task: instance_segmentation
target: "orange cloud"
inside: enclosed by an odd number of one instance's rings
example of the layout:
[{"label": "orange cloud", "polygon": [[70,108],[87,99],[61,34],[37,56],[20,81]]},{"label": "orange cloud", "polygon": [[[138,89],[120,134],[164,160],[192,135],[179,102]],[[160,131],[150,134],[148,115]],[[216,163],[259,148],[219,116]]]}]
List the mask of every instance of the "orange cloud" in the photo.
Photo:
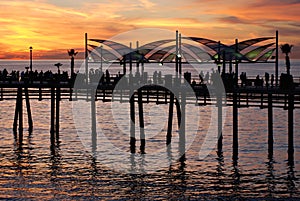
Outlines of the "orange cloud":
[{"label": "orange cloud", "polygon": [[300,44],[298,37],[300,16],[298,10],[300,4],[295,4],[296,1],[289,0],[284,3],[276,0],[271,4],[265,0],[255,3],[238,0],[231,3],[227,1],[213,0],[198,1],[194,0],[179,1],[169,0],[162,1],[156,0],[141,0],[137,1],[123,0],[116,1],[104,0],[100,2],[96,0],[76,1],[67,0],[63,1],[55,0],[1,0],[0,5],[0,32],[1,36],[0,45],[0,58],[27,58],[29,46],[33,46],[36,54],[40,58],[47,58],[51,56],[61,58],[65,50],[71,48],[82,49],[84,44],[84,32],[89,33],[89,37],[106,39],[123,32],[140,28],[161,28],[173,31],[179,29],[184,35],[205,37],[231,44],[236,37],[242,40],[252,37],[271,36],[278,29],[281,34],[279,40],[295,44],[294,55],[298,50],[296,44]]}]

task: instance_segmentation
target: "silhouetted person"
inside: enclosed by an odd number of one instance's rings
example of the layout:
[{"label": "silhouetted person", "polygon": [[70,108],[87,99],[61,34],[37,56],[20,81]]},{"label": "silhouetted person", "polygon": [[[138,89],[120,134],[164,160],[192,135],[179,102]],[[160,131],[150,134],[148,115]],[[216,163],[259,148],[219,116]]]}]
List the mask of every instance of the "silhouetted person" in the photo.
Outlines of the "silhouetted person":
[{"label": "silhouetted person", "polygon": [[157,79],[158,75],[157,71],[154,71],[153,76],[153,83],[156,84],[157,84]]},{"label": "silhouetted person", "polygon": [[7,68],[5,68],[2,73],[2,74],[4,78],[5,80],[8,74],[8,71],[5,69]]},{"label": "silhouetted person", "polygon": [[241,85],[242,88],[244,84],[244,73],[243,71],[240,75]]},{"label": "silhouetted person", "polygon": [[193,78],[192,85],[193,86],[197,85],[196,84],[196,82]]},{"label": "silhouetted person", "polygon": [[109,83],[110,81],[110,74],[108,70],[106,70],[106,82]]},{"label": "silhouetted person", "polygon": [[241,77],[241,81],[243,87],[245,85],[246,87],[246,73],[244,72],[242,72]]},{"label": "silhouetted person", "polygon": [[202,75],[201,74],[200,72],[199,76],[200,84],[203,84],[204,80]]},{"label": "silhouetted person", "polygon": [[265,72],[265,77],[266,87],[269,87],[269,73]]},{"label": "silhouetted person", "polygon": [[271,87],[275,86],[274,85],[274,74],[271,74]]},{"label": "silhouetted person", "polygon": [[158,83],[161,84],[163,83],[162,78],[162,72],[160,70],[158,73]]},{"label": "silhouetted person", "polygon": [[255,85],[256,87],[260,85],[260,79],[259,75],[257,75],[255,81]]},{"label": "silhouetted person", "polygon": [[209,72],[207,72],[205,76],[205,79],[204,79],[208,84],[209,78]]}]

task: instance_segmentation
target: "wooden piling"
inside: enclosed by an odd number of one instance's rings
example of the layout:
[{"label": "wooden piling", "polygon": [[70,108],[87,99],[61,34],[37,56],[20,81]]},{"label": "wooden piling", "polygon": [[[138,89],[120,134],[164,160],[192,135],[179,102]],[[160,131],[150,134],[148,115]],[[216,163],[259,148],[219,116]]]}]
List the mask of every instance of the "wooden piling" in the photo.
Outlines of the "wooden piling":
[{"label": "wooden piling", "polygon": [[1,95],[0,99],[2,102],[3,98],[3,88],[1,88]]},{"label": "wooden piling", "polygon": [[30,100],[28,90],[28,88],[26,88],[24,89],[25,97],[27,111],[28,121],[28,129],[29,133],[32,133],[33,129],[33,123],[31,111]]},{"label": "wooden piling", "polygon": [[293,113],[294,107],[294,95],[293,93],[289,93],[288,100],[288,152],[289,158],[293,158],[294,152],[294,132],[293,134],[294,128],[294,117]]},{"label": "wooden piling", "polygon": [[233,159],[236,160],[237,160],[238,154],[238,115],[237,98],[237,94],[235,90],[233,93]]},{"label": "wooden piling", "polygon": [[[75,99],[77,102],[78,98],[78,91],[75,87]],[[72,97],[73,97],[73,96],[72,95]]]},{"label": "wooden piling", "polygon": [[91,122],[92,138],[92,147],[93,151],[95,151],[97,146],[97,133],[96,124],[97,126],[96,121],[97,123],[96,116],[96,107],[95,94],[95,90],[93,89],[91,89]]},{"label": "wooden piling", "polygon": [[185,119],[186,111],[185,113],[186,99],[186,92],[184,88],[182,88],[181,93],[181,105],[180,103],[181,109],[181,120],[179,132],[179,152],[180,156],[183,156],[185,153],[185,145],[186,141],[185,137],[185,123],[186,123]]},{"label": "wooden piling", "polygon": [[18,95],[19,103],[18,101],[19,107],[18,105],[19,111],[19,144],[21,145],[23,141],[23,104],[22,89],[20,86],[18,89]]},{"label": "wooden piling", "polygon": [[42,101],[42,89],[43,88],[39,87],[39,99],[37,100]]},{"label": "wooden piling", "polygon": [[269,158],[273,158],[273,142],[274,144],[273,135],[273,112],[272,97],[272,93],[269,93],[268,96],[268,148]]},{"label": "wooden piling", "polygon": [[138,101],[139,115],[140,131],[140,144],[141,142],[140,149],[141,153],[144,154],[145,152],[145,145],[146,141],[145,138],[144,123],[143,106],[142,95],[142,91],[140,88],[138,91]]},{"label": "wooden piling", "polygon": [[135,112],[134,97],[134,93],[129,93],[133,95],[130,98],[130,121],[131,119],[130,124],[130,147],[131,153],[135,153],[136,142],[135,133]]},{"label": "wooden piling", "polygon": [[180,129],[181,121],[181,111],[180,104],[178,99],[177,97],[175,103],[177,114],[177,119],[178,125],[178,129]]},{"label": "wooden piling", "polygon": [[54,145],[55,141],[55,125],[54,127],[55,121],[55,89],[53,86],[51,89],[51,101],[50,108],[51,106],[50,122],[50,139],[51,145]]},{"label": "wooden piling", "polygon": [[72,101],[73,89],[74,88],[70,88],[69,91],[69,101]]},{"label": "wooden piling", "polygon": [[222,152],[223,135],[222,134],[222,114],[223,116],[222,111],[222,94],[218,94],[217,96],[217,100],[218,114],[218,152]]},{"label": "wooden piling", "polygon": [[19,107],[19,91],[18,89],[17,94],[15,109],[15,112],[13,126],[13,131],[15,139],[17,138],[17,131],[18,123]]},{"label": "wooden piling", "polygon": [[264,95],[265,94],[261,93],[261,104],[260,108],[263,109],[264,107]]},{"label": "wooden piling", "polygon": [[60,87],[57,87],[56,90],[56,111],[55,109],[56,113],[55,118],[56,118],[55,125],[56,139],[58,143],[59,141],[59,134],[60,120],[59,122],[60,114],[60,102],[61,96],[60,91]]},{"label": "wooden piling", "polygon": [[172,134],[172,130],[173,116],[174,100],[174,95],[171,91],[170,94],[171,92],[170,97],[169,110],[168,123],[168,127],[166,139],[166,143],[168,146],[171,142]]}]

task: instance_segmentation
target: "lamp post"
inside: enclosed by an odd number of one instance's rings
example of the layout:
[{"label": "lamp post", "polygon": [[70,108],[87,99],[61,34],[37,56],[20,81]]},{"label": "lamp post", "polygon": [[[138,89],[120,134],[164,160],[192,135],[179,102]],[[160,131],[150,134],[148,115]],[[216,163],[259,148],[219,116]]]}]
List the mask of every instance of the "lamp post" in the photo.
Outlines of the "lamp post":
[{"label": "lamp post", "polygon": [[78,52],[75,51],[75,49],[72,49],[68,50],[68,53],[71,58],[71,78],[73,78],[75,73],[74,70],[74,58]]},{"label": "lamp post", "polygon": [[30,67],[29,65],[30,68],[31,73],[32,71],[32,50],[33,50],[32,46],[29,47],[30,53]]}]

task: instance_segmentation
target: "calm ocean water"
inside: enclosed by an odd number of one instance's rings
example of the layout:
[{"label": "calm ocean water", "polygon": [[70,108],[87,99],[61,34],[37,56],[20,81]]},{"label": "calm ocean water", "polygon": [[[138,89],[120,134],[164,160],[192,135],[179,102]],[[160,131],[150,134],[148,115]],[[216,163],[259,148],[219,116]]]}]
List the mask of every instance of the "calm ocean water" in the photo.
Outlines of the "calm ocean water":
[{"label": "calm ocean water", "polygon": [[[151,151],[155,151],[158,147],[164,150],[168,107],[165,105],[145,104],[145,112],[146,154],[142,155],[138,153],[134,155],[129,154],[129,135],[128,131],[129,121],[129,104],[113,102],[119,107],[128,109],[120,109],[114,120],[111,113],[112,109],[111,103],[97,101],[97,130],[102,130],[113,145],[125,153],[124,164],[131,164],[132,168],[138,169],[139,174],[131,174],[126,171],[120,171],[120,167],[113,168],[100,153],[94,158],[85,147],[82,136],[78,135],[79,131],[85,132],[89,138],[89,119],[82,118],[81,122],[75,121],[73,104],[66,100],[61,101],[61,118],[60,143],[55,147],[55,151],[50,150],[50,102],[46,100],[40,101],[32,100],[31,104],[33,116],[34,128],[33,132],[30,136],[26,130],[24,134],[24,142],[21,151],[14,139],[12,130],[15,101],[1,101],[0,114],[0,199],[23,200],[166,200],[222,200],[254,198],[254,199],[265,198],[300,198],[300,113],[299,109],[294,110],[294,122],[295,156],[293,165],[288,163],[287,120],[287,111],[282,109],[274,109],[274,158],[268,158],[267,136],[268,132],[268,114],[266,109],[252,108],[239,108],[239,153],[237,162],[232,160],[232,108],[228,106],[223,129],[223,154],[218,156],[216,146],[212,148],[207,157],[200,159],[199,153],[211,121],[211,107],[198,107],[199,121],[191,118],[187,120],[187,130],[196,126],[196,130],[190,130],[196,135],[187,151],[185,161],[174,160],[170,166],[168,161],[162,159],[160,164],[150,162]],[[33,68],[39,70],[58,70],[52,65],[58,62],[63,63],[62,70],[69,70],[69,61],[34,61]],[[241,66],[240,72],[247,71],[248,75],[263,75],[267,70],[270,74],[274,72],[274,66],[269,64],[254,67]],[[22,70],[28,65],[28,61],[0,61],[0,68]],[[178,154],[178,131],[176,127],[177,122],[173,121],[173,130],[174,139],[171,150],[166,150],[168,160]],[[292,74],[300,76],[300,61],[292,62]],[[211,70],[211,65],[204,65],[200,68],[205,72]],[[87,105],[86,101],[78,101],[74,106]],[[280,72],[285,72],[284,65],[280,64]],[[77,60],[76,69],[80,68],[81,62]],[[143,170],[149,168],[156,170],[149,172]],[[25,128],[27,122],[24,114]]]}]

